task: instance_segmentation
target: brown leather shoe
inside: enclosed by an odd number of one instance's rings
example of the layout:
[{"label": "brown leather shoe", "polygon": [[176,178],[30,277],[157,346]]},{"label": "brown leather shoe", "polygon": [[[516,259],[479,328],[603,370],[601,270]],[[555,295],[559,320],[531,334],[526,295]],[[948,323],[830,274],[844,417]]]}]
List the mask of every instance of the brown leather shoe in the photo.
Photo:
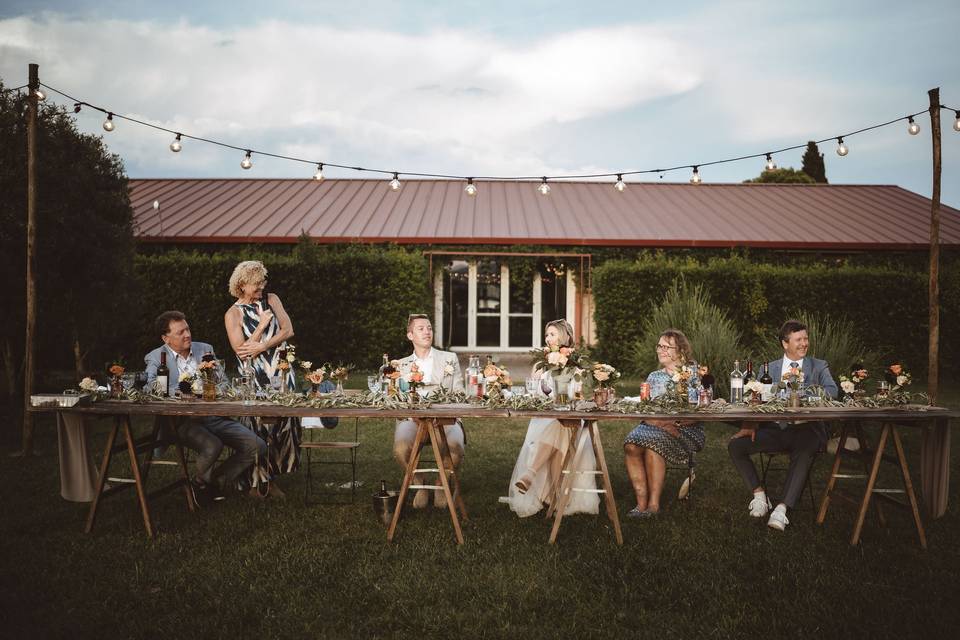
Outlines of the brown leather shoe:
[{"label": "brown leather shoe", "polygon": [[276,484],[275,482],[270,482],[268,485],[267,495],[274,499],[278,499],[280,500],[285,499],[286,495]]}]

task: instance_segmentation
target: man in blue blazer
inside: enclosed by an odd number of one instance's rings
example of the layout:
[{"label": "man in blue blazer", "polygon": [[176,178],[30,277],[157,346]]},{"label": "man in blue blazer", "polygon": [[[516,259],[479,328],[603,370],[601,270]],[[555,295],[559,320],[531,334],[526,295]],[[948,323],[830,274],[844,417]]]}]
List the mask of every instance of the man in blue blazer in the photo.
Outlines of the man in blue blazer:
[{"label": "man in blue blazer", "polygon": [[[184,445],[197,452],[194,477],[190,480],[199,504],[206,504],[236,487],[238,478],[250,469],[259,456],[267,456],[267,445],[253,431],[234,419],[214,416],[189,417],[177,423],[177,435]],[[175,394],[181,373],[195,373],[204,353],[214,354],[211,344],[192,341],[191,333],[184,314],[178,311],[166,311],[155,320],[155,328],[164,344],[147,354],[145,358],[148,390],[154,385],[161,360],[161,353],[165,352],[169,371],[168,390],[171,396]],[[214,465],[225,445],[233,450],[233,454],[214,471]]]},{"label": "man in blue blazer", "polygon": [[[766,516],[772,506],[760,481],[750,455],[762,452],[789,452],[790,458],[782,500],[770,514],[767,525],[782,532],[789,523],[786,513],[788,508],[793,508],[801,495],[809,469],[817,452],[827,440],[827,426],[821,422],[805,422],[792,424],[770,422],[741,428],[727,444],[731,459],[753,495],[749,508],[750,516],[758,518]],[[799,368],[803,374],[803,384],[807,386],[820,385],[827,396],[836,398],[838,387],[831,374],[827,362],[807,355],[809,339],[806,325],[797,320],[789,320],[781,327],[779,336],[784,352],[783,357],[768,363],[770,374],[776,382],[781,380],[784,374],[792,368]]]}]

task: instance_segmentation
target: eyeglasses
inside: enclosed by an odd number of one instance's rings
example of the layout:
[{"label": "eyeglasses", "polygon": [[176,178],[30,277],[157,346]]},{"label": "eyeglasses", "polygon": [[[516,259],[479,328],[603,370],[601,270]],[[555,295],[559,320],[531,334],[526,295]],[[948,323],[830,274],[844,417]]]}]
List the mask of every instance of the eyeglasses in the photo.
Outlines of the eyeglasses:
[{"label": "eyeglasses", "polygon": [[656,346],[656,350],[661,351],[668,351],[672,349],[675,349],[676,347],[668,345],[660,344],[658,343]]}]

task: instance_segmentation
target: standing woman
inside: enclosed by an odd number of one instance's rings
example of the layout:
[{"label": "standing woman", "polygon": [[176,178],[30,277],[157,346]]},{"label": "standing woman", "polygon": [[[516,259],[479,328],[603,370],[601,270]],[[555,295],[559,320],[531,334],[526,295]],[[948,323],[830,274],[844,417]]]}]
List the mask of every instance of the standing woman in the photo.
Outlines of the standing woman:
[{"label": "standing woman", "polygon": [[[552,489],[559,480],[563,459],[567,452],[575,427],[564,427],[559,420],[551,418],[532,418],[511,478],[507,503],[520,518],[535,515],[552,497]],[[587,433],[583,431],[571,469],[576,473],[572,492],[564,515],[579,513],[597,514],[599,510],[599,494],[592,490],[596,489],[595,475],[586,472],[596,471],[596,461]],[[573,327],[564,318],[546,323],[544,338],[547,345],[574,348]],[[551,375],[549,371],[539,371],[534,369],[532,377],[543,377]]]},{"label": "standing woman", "polygon": [[[705,435],[702,423],[667,420],[648,420],[641,423],[627,435],[624,445],[626,468],[636,496],[637,505],[626,515],[630,517],[652,517],[659,512],[667,462],[678,465],[687,465],[693,453],[702,449],[705,443]],[[649,374],[646,381],[650,386],[651,397],[662,395],[670,388],[673,376],[682,366],[689,366],[692,376],[687,383],[694,388],[699,382],[696,363],[692,359],[692,348],[686,336],[678,329],[665,329],[658,338],[656,352],[661,368]],[[688,483],[681,490],[682,498],[690,488]]]},{"label": "standing woman", "polygon": [[[264,299],[267,271],[261,261],[243,261],[236,266],[229,280],[229,292],[238,299],[225,313],[225,324],[229,340],[241,367],[248,361],[253,369],[257,389],[267,389],[278,368],[281,349],[294,334],[292,323],[277,295],[269,292]],[[284,493],[271,482],[276,475],[291,472],[299,466],[299,421],[295,418],[266,419],[255,417],[251,419],[253,429],[268,445],[267,459],[257,461],[251,480],[252,488],[264,496],[282,497]],[[294,388],[295,382],[293,367],[286,371],[288,388]]]}]

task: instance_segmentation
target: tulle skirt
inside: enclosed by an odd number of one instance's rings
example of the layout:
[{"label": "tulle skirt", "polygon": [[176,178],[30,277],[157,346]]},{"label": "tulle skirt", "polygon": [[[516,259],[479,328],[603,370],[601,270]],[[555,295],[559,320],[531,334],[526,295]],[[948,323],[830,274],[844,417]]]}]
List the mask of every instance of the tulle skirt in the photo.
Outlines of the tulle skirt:
[{"label": "tulle skirt", "polygon": [[[511,477],[507,501],[511,509],[520,517],[528,517],[536,514],[552,499],[551,490],[555,485],[562,461],[571,443],[571,437],[579,434],[575,457],[572,464],[573,471],[596,471],[596,461],[587,429],[573,429],[562,426],[558,420],[543,418],[535,418],[530,421],[525,439]],[[593,492],[572,491],[564,516],[579,513],[597,514],[599,510],[600,495]],[[520,494],[515,483],[527,473],[539,447],[549,447],[555,450],[550,460],[533,474],[533,481],[525,494]],[[596,490],[596,475],[589,473],[574,473],[573,489]]]}]

